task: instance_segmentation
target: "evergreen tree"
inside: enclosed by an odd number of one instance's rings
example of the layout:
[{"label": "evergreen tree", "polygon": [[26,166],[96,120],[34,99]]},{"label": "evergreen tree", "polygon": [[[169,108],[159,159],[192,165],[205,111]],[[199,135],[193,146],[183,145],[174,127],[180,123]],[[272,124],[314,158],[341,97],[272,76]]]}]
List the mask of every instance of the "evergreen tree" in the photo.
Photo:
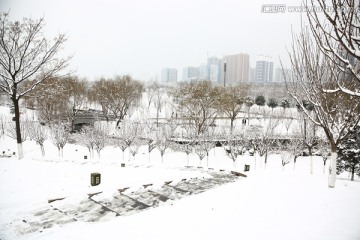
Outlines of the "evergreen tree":
[{"label": "evergreen tree", "polygon": [[359,174],[360,176],[360,127],[356,126],[354,130],[350,132],[346,139],[344,141],[338,148],[338,150],[337,175],[343,172],[344,171],[350,172],[351,174],[351,182],[352,180],[353,182],[355,173]]},{"label": "evergreen tree", "polygon": [[260,95],[256,97],[255,100],[255,104],[259,106],[264,106],[266,101],[264,96]]},{"label": "evergreen tree", "polygon": [[277,107],[278,105],[277,101],[273,98],[270,98],[267,104],[269,107],[273,109]]}]

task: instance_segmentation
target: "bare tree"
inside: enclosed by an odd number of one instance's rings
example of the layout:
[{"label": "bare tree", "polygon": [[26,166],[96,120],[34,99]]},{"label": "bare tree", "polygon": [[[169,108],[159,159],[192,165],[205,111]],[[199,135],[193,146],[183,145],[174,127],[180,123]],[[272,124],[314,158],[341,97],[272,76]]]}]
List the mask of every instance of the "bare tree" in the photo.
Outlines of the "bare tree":
[{"label": "bare tree", "polygon": [[232,87],[223,89],[221,93],[221,97],[219,98],[218,105],[219,111],[224,113],[230,120],[230,130],[232,131],[234,126],[234,122],[239,114],[244,103],[244,99],[248,93],[248,89],[244,86],[240,87],[240,86],[236,87]]},{"label": "bare tree", "polygon": [[38,122],[27,122],[26,126],[26,130],[27,134],[31,140],[34,140],[40,146],[41,150],[42,156],[45,156],[44,141],[48,138],[47,129]]},{"label": "bare tree", "polygon": [[196,137],[196,135],[191,127],[187,124],[184,125],[180,127],[182,127],[181,132],[181,140],[180,138],[181,143],[179,144],[178,145],[179,150],[185,152],[187,155],[187,165],[185,166],[189,166],[189,155],[194,149]]},{"label": "bare tree", "polygon": [[148,99],[149,103],[148,107],[150,107],[152,103],[155,108],[156,112],[156,125],[158,128],[159,124],[159,120],[160,114],[165,104],[165,92],[163,87],[161,86],[156,82],[155,81],[148,89]]},{"label": "bare tree", "polygon": [[94,132],[94,128],[91,126],[84,126],[80,129],[82,130],[76,134],[76,138],[79,143],[87,147],[89,151],[90,158],[94,158],[94,151],[95,145],[93,139]]},{"label": "bare tree", "polygon": [[[350,87],[355,85],[354,78],[342,79],[343,75],[337,67],[335,62],[328,58],[314,42],[307,29],[302,29],[301,36],[294,37],[291,52],[289,52],[293,73],[293,77],[292,81],[287,81],[287,85],[288,91],[302,109],[308,118],[316,125],[323,129],[331,146],[331,164],[328,187],[335,187],[336,175],[337,147],[344,139],[348,134],[351,129],[359,123],[360,115],[360,103],[354,95],[346,94],[341,91],[326,91],[326,89],[330,89],[338,85],[339,81]],[[313,113],[309,111],[303,103],[302,99],[305,99],[314,106]]]},{"label": "bare tree", "polygon": [[129,113],[131,109],[137,106],[142,98],[142,94],[144,90],[143,84],[137,80],[133,80],[130,76],[125,76],[121,77],[117,77],[114,79],[102,79],[94,83],[89,92],[89,101],[100,103],[103,108],[103,112],[105,116],[113,115],[117,120],[116,127],[120,124]]},{"label": "bare tree", "polygon": [[98,121],[100,122],[95,122],[94,127],[94,131],[92,135],[93,144],[94,148],[97,152],[98,157],[100,160],[100,154],[101,150],[105,148],[109,143],[108,138],[109,140],[109,134],[110,130],[109,125],[107,122],[102,122]]},{"label": "bare tree", "polygon": [[[360,32],[360,19],[359,2],[354,0],[334,0],[330,1],[322,0],[311,0],[306,1],[307,9],[307,16],[311,32],[315,40],[314,42],[325,57],[330,61],[332,61],[334,67],[338,73],[342,73],[342,78],[337,78],[332,86],[324,86],[323,90],[327,92],[334,92],[341,91],[345,93],[356,97],[360,97],[360,92],[359,88],[346,84],[343,78],[352,78],[357,82],[357,86],[360,86],[360,69],[357,62],[360,60],[360,40],[359,36]],[[314,8],[319,9],[320,6],[321,11],[313,11]]]},{"label": "bare tree", "polygon": [[137,160],[135,158],[137,153],[138,153],[141,143],[137,141],[136,141],[129,147],[130,151],[130,152],[133,157],[133,161]]},{"label": "bare tree", "polygon": [[122,160],[125,161],[125,151],[128,147],[128,146],[125,141],[128,131],[128,129],[126,129],[126,121],[123,121],[116,129],[115,133],[114,134],[114,140],[115,146],[119,147],[121,149],[122,153]]},{"label": "bare tree", "polygon": [[80,114],[83,109],[83,107],[87,104],[88,90],[89,89],[88,82],[84,79],[80,79],[76,76],[71,76],[67,77],[62,80],[63,90],[62,94],[64,99],[65,99],[66,108],[66,112],[63,114],[67,117],[68,117],[71,123],[71,129],[73,132],[74,128],[74,122],[76,117]]},{"label": "bare tree", "polygon": [[199,134],[206,131],[209,126],[213,124],[217,115],[218,111],[216,107],[219,99],[219,95],[220,89],[213,87],[210,81],[201,81],[197,82],[186,83],[180,86],[173,94],[174,98],[178,103],[178,109],[180,113],[182,118],[189,121],[194,128],[195,132]]},{"label": "bare tree", "polygon": [[69,132],[64,123],[60,122],[56,124],[53,124],[51,127],[51,138],[54,145],[58,148],[60,158],[61,157],[63,157],[63,149],[66,144],[68,141],[70,136]]},{"label": "bare tree", "polygon": [[281,121],[285,127],[287,132],[286,132],[288,136],[289,132],[289,130],[292,124],[294,119],[290,116],[286,115],[282,117],[281,120]]},{"label": "bare tree", "polygon": [[202,165],[202,161],[205,157],[207,154],[207,152],[202,145],[204,143],[200,142],[199,143],[198,142],[196,146],[195,144],[195,153],[198,155],[199,159],[199,167],[203,166]]},{"label": "bare tree", "polygon": [[[16,140],[17,140],[17,133],[15,125],[16,123],[13,121],[7,121],[5,125],[4,132],[7,136]],[[20,127],[20,132],[22,137],[21,141],[23,142],[26,141],[27,137],[27,122],[24,122]]]},{"label": "bare tree", "polygon": [[[270,116],[264,116],[264,122],[263,127],[258,135],[255,131],[255,135],[249,136],[252,140],[253,139],[252,143],[255,151],[254,153],[255,157],[256,157],[256,152],[259,154],[260,158],[260,169],[262,166],[262,162],[261,158],[264,157],[264,161],[265,167],[266,169],[268,155],[271,148],[274,143],[275,129],[279,124],[279,119],[277,118],[273,118]],[[255,159],[255,170],[256,168],[256,158]]]},{"label": "bare tree", "polygon": [[33,99],[36,105],[36,109],[38,120],[42,123],[50,125],[55,122],[62,120],[66,117],[67,113],[67,104],[68,100],[66,96],[64,95],[65,87],[61,78],[54,77],[45,80],[38,85],[36,89],[27,95],[29,98]]},{"label": "bare tree", "polygon": [[159,137],[159,133],[158,129],[154,123],[150,121],[146,121],[148,122],[145,122],[145,130],[144,135],[145,133],[144,139],[145,137],[148,147],[148,158],[149,164],[151,161],[151,153],[156,147],[158,143]]},{"label": "bare tree", "polygon": [[294,158],[293,154],[290,152],[286,151],[282,151],[281,154],[282,166],[283,172],[285,169],[285,165],[289,164],[291,160],[292,159]]},{"label": "bare tree", "polygon": [[171,147],[173,144],[171,137],[172,138],[175,131],[175,129],[171,128],[171,126],[166,124],[158,128],[159,134],[159,138],[157,142],[157,147],[160,152],[162,162],[163,164],[163,157],[165,153],[165,151]]},{"label": "bare tree", "polygon": [[215,145],[213,139],[214,141],[214,137],[212,133],[211,134],[208,128],[206,131],[207,132],[203,132],[198,135],[197,134],[196,141],[198,145],[197,153],[200,158],[201,161],[202,159],[201,157],[203,152],[205,152],[207,159],[207,167],[209,167],[209,152]]},{"label": "bare tree", "polygon": [[15,116],[16,138],[18,146],[18,155],[19,159],[23,158],[22,140],[20,122],[20,118],[19,101],[25,96],[36,88],[43,81],[52,77],[56,74],[60,73],[63,69],[67,67],[70,58],[61,59],[57,57],[66,39],[65,35],[61,34],[55,38],[53,42],[46,39],[43,34],[44,19],[34,20],[25,17],[22,22],[17,21],[11,22],[8,18],[8,13],[0,13],[0,87],[11,99],[13,103],[15,111]]}]

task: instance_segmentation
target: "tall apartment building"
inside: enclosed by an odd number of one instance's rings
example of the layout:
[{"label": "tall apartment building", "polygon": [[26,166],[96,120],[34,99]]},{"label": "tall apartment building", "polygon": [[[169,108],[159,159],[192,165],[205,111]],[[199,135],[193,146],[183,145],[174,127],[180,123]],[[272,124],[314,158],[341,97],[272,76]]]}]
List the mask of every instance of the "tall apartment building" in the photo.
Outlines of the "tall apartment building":
[{"label": "tall apartment building", "polygon": [[[250,67],[249,58],[250,58],[248,54],[240,53],[238,54],[230,55],[224,56],[224,57],[221,62],[220,73],[220,83],[221,83],[225,85],[226,86],[233,86],[243,82],[248,82],[249,80],[249,75]],[[226,71],[224,71],[224,65],[226,62]],[[225,84],[224,84],[224,80],[225,80]]]},{"label": "tall apartment building", "polygon": [[273,67],[274,63],[273,63],[271,58],[267,56],[259,56],[257,61],[256,62],[256,72],[255,81],[258,82],[273,82]]},{"label": "tall apartment building", "polygon": [[218,83],[219,81],[219,67],[218,65],[210,64],[202,64],[198,69],[199,74],[198,79],[201,80],[208,80],[214,83]]},{"label": "tall apartment building", "polygon": [[161,81],[164,82],[170,83],[171,82],[177,82],[177,69],[173,68],[163,68],[161,71]]},{"label": "tall apartment building", "polygon": [[183,81],[187,81],[198,80],[199,78],[199,68],[195,67],[187,66],[189,67],[184,67],[183,70],[182,79]]}]

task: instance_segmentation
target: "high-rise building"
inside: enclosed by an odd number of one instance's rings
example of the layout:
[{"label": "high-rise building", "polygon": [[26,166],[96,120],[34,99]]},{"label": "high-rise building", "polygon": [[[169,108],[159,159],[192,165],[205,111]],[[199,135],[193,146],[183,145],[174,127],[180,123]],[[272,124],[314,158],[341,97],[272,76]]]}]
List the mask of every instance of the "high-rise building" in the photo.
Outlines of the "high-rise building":
[{"label": "high-rise building", "polygon": [[183,81],[187,81],[198,80],[199,78],[199,68],[195,67],[187,66],[189,67],[184,67],[183,70],[182,79]]},{"label": "high-rise building", "polygon": [[164,82],[169,82],[167,83],[173,82],[177,82],[177,69],[173,68],[163,68],[161,71],[161,81]]},{"label": "high-rise building", "polygon": [[198,69],[199,74],[198,79],[201,80],[208,80],[214,83],[218,83],[219,81],[219,66],[214,64],[202,64]]},{"label": "high-rise building", "polygon": [[209,66],[209,75],[208,79],[213,82],[216,83],[220,83],[220,74],[221,64],[222,60],[217,57],[213,56],[207,59],[207,63]]},{"label": "high-rise building", "polygon": [[273,80],[273,63],[271,57],[260,55],[262,56],[259,56],[257,61],[256,62],[256,74],[255,81],[258,82],[272,82]]},{"label": "high-rise building", "polygon": [[[233,86],[243,82],[248,82],[249,80],[249,73],[250,67],[249,60],[249,56],[248,54],[238,53],[240,54],[230,55],[224,56],[224,57],[221,62],[220,73],[220,83],[221,83],[226,86]],[[226,70],[225,72],[224,66],[226,63]]]}]

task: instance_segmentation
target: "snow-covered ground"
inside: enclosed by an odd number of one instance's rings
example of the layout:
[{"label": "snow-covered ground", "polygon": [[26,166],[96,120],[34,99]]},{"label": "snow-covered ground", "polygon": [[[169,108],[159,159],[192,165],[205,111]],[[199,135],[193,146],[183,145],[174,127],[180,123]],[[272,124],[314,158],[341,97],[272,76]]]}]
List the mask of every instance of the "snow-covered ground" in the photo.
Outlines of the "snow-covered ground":
[{"label": "snow-covered ground", "polygon": [[[314,157],[314,175],[309,174],[309,158],[299,157],[294,170],[293,163],[287,164],[283,172],[280,156],[271,154],[267,167],[257,158],[257,167],[255,171],[254,156],[241,156],[237,161],[238,170],[242,170],[244,163],[251,165],[248,177],[196,195],[183,198],[146,211],[127,216],[120,216],[97,222],[74,222],[60,225],[23,235],[19,234],[17,221],[48,204],[49,199],[66,197],[70,199],[90,193],[101,191],[111,194],[123,187],[137,188],[144,184],[152,183],[157,184],[165,181],[196,177],[208,177],[206,171],[182,169],[186,162],[186,154],[174,152],[166,153],[163,166],[159,154],[155,149],[151,157],[151,166],[144,147],[136,159],[131,162],[131,166],[121,167],[122,157],[120,149],[109,147],[102,152],[101,159],[92,159],[84,160],[83,156],[87,154],[87,149],[74,145],[66,145],[63,159],[57,157],[57,151],[48,140],[46,144],[46,158],[40,157],[40,149],[33,142],[27,141],[24,147],[26,158],[19,160],[15,158],[0,158],[0,239],[157,239],[216,239],[230,237],[250,239],[360,239],[360,183],[358,177],[354,183],[349,181],[346,174],[338,179],[336,189],[327,188],[327,176],[323,172],[322,162],[320,158]],[[209,166],[231,170],[233,165],[220,147],[210,153]],[[93,171],[102,173],[102,183],[95,187],[90,187],[90,176]],[[0,140],[0,148],[13,151],[14,140],[5,138]],[[196,154],[190,154],[190,165],[198,166],[199,162]],[[206,166],[206,158],[201,165]]]},{"label": "snow-covered ground", "polygon": [[[59,198],[66,198],[53,203],[54,206],[77,204],[79,199],[87,198],[87,194],[101,192],[106,197],[118,194],[118,189],[129,188],[135,191],[145,184],[160,185],[167,181],[179,181],[192,178],[211,178],[209,173],[224,169],[226,173],[234,169],[233,163],[221,148],[211,149],[208,164],[206,158],[200,163],[196,154],[191,153],[189,165],[196,166],[191,169],[183,168],[187,164],[186,153],[168,151],[164,157],[164,164],[161,163],[160,153],[156,150],[152,151],[150,164],[145,146],[141,147],[135,159],[128,162],[128,151],[125,152],[125,160],[119,148],[107,147],[102,151],[100,159],[83,159],[88,153],[86,148],[71,144],[65,145],[63,158],[59,158],[57,150],[48,139],[45,143],[46,156],[42,158],[40,148],[32,141],[25,141],[24,146],[25,159],[19,160],[15,157],[6,158],[0,157],[0,240],[35,239],[198,239],[221,239],[225,238],[246,239],[295,239],[360,240],[360,180],[357,176],[354,182],[349,181],[347,173],[339,176],[335,188],[327,188],[327,179],[328,165],[323,174],[323,163],[320,157],[314,157],[314,174],[310,175],[310,163],[308,157],[299,157],[295,166],[291,163],[282,168],[280,155],[270,155],[266,168],[258,155],[256,159],[248,155],[238,157],[236,170],[242,172],[245,163],[250,165],[250,172],[245,173],[249,176],[202,193],[185,197],[175,201],[168,201],[158,207],[149,209],[129,215],[103,218],[99,221],[72,221],[30,231],[26,228],[36,223],[39,212],[49,208],[48,200]],[[5,137],[0,139],[0,156],[3,151],[10,154],[17,151],[15,140]],[[90,175],[93,171],[101,173],[101,185],[90,187]],[[207,165],[215,170],[206,170]],[[127,167],[120,167],[125,162]],[[203,169],[196,168],[201,164]],[[93,214],[90,210],[87,214]]]}]

